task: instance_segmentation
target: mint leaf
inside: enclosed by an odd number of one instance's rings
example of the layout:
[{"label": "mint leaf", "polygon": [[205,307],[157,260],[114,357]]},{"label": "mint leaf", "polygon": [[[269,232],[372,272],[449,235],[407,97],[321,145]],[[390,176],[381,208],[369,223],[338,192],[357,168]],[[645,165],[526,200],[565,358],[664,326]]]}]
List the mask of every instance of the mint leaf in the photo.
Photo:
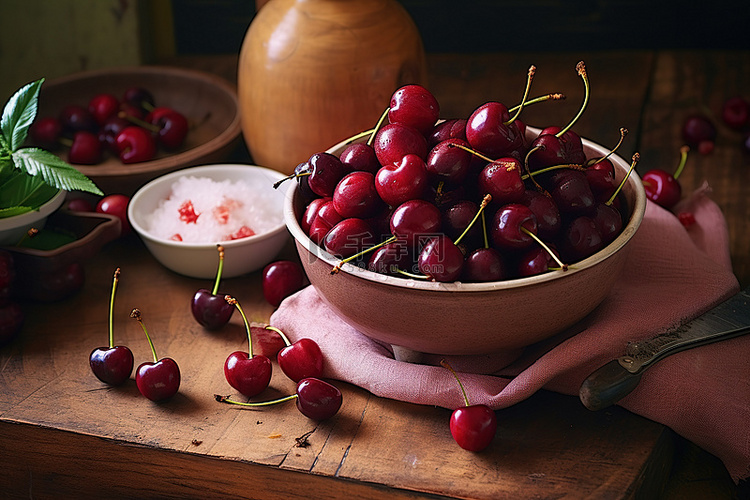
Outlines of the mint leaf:
[{"label": "mint leaf", "polygon": [[47,184],[40,177],[33,177],[14,169],[12,175],[6,177],[0,185],[0,209],[5,209],[17,207],[27,207],[31,210],[37,209],[57,194],[59,189]]},{"label": "mint leaf", "polygon": [[56,188],[68,191],[83,191],[99,195],[103,195],[102,191],[86,176],[57,156],[45,150],[37,148],[25,148],[13,152],[12,156],[15,167],[21,171],[33,176],[41,176],[45,183]]},{"label": "mint leaf", "polygon": [[44,79],[41,79],[28,84],[20,89],[10,98],[5,107],[0,122],[0,130],[5,139],[8,148],[13,152],[20,148],[26,139],[29,129],[37,114],[39,92]]},{"label": "mint leaf", "polygon": [[0,219],[24,214],[35,210],[31,207],[27,206],[15,206],[8,208],[0,208]]}]

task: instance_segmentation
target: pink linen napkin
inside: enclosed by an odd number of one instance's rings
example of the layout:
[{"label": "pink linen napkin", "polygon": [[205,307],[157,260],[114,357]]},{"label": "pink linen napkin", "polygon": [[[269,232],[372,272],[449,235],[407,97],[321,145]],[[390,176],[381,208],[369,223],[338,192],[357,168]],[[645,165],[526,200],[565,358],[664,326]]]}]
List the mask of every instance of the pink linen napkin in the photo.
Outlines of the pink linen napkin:
[{"label": "pink linen napkin", "polygon": [[[482,403],[500,410],[526,399],[541,388],[577,396],[581,383],[593,370],[624,354],[628,342],[649,338],[703,313],[740,290],[731,268],[726,223],[718,206],[708,197],[709,189],[704,186],[670,212],[649,201],[642,225],[631,242],[628,267],[608,297],[591,315],[561,335],[529,347],[509,366],[503,356],[445,356],[459,373],[472,405]],[[619,404],[626,409],[663,424],[722,459],[735,482],[750,477],[750,335],[690,350],[666,358],[645,371],[638,387]],[[464,404],[452,373],[438,365],[443,356],[425,355],[419,364],[395,360],[390,346],[373,341],[345,323],[323,301],[311,285],[285,300],[271,317],[271,325],[283,330],[292,341],[306,336],[317,341],[326,356],[325,376],[357,385],[380,397],[453,409]],[[696,222],[685,228],[674,213],[691,212]]]}]

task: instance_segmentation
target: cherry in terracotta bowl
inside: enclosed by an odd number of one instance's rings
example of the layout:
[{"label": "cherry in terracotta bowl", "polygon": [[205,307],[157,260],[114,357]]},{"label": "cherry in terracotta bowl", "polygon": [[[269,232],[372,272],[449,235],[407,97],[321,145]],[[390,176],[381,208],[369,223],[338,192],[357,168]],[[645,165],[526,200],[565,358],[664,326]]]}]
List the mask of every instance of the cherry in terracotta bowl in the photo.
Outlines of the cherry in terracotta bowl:
[{"label": "cherry in terracotta bowl", "polygon": [[[564,271],[554,271],[530,277],[485,283],[433,282],[374,273],[346,262],[335,276],[330,272],[339,263],[338,259],[310,240],[299,224],[304,209],[298,187],[294,185],[287,193],[284,215],[309,280],[323,299],[338,316],[367,336],[392,345],[405,355],[416,353],[467,355],[517,351],[523,347],[545,339],[570,327],[591,313],[606,297],[626,264],[628,245],[643,219],[646,201],[644,190],[639,177],[633,171],[622,189],[629,208],[630,216],[620,235],[606,247]],[[588,158],[604,156],[609,152],[603,147],[584,139],[584,150]],[[614,154],[610,159],[614,162],[618,182],[626,176],[630,164]],[[349,141],[344,141],[328,151],[338,156]],[[535,137],[540,131],[529,126],[527,133]]]},{"label": "cherry in terracotta bowl", "polygon": [[[46,81],[40,90],[38,119],[58,117],[66,106],[87,106],[94,96],[108,94],[122,101],[127,91],[134,88],[144,89],[151,94],[155,107],[172,109],[184,115],[187,121],[188,129],[183,142],[175,148],[158,147],[152,159],[125,164],[117,156],[105,150],[101,161],[94,164],[75,164],[76,168],[91,179],[106,193],[120,193],[131,195],[142,185],[159,176],[182,168],[226,161],[241,142],[240,111],[235,85],[213,74],[190,69],[167,66],[132,66],[102,69],[75,73]],[[68,147],[60,147],[53,150],[65,160],[70,160]]]}]

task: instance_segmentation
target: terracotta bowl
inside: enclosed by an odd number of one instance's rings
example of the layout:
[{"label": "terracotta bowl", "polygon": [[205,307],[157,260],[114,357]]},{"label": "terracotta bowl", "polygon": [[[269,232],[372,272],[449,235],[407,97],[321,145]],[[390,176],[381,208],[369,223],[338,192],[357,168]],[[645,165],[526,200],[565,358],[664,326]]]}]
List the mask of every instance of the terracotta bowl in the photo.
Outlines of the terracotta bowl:
[{"label": "terracotta bowl", "polygon": [[[181,68],[158,66],[139,66],[83,72],[44,82],[40,93],[38,117],[57,116],[66,104],[86,105],[95,94],[107,92],[120,98],[126,89],[132,86],[140,86],[150,90],[157,106],[171,107],[185,115],[191,127],[184,144],[179,150],[170,153],[160,150],[154,160],[131,164],[124,164],[116,157],[108,155],[102,163],[95,165],[75,165],[77,169],[90,178],[106,193],[119,193],[130,195],[140,186],[161,175],[184,167],[221,162],[227,159],[241,141],[240,115],[236,87],[225,80],[211,74]],[[68,159],[64,151],[58,151],[61,157]]]},{"label": "terracotta bowl", "polygon": [[[440,283],[394,277],[371,272],[350,264],[344,264],[340,273],[331,276],[331,270],[339,261],[310,240],[298,224],[304,209],[296,185],[287,192],[285,218],[310,281],[320,295],[343,320],[367,336],[392,345],[400,351],[438,354],[467,355],[514,351],[563,331],[585,317],[601,303],[617,280],[626,262],[629,242],[637,230],[643,218],[646,201],[644,189],[638,176],[632,172],[623,190],[632,215],[620,236],[607,247],[565,271],[556,271],[531,277],[488,283]],[[588,157],[606,155],[608,150],[585,139],[583,143]],[[612,156],[619,181],[626,175],[629,165],[620,156]],[[338,156],[348,141],[331,148],[329,152]],[[539,130],[529,127],[529,133],[537,135]]]}]

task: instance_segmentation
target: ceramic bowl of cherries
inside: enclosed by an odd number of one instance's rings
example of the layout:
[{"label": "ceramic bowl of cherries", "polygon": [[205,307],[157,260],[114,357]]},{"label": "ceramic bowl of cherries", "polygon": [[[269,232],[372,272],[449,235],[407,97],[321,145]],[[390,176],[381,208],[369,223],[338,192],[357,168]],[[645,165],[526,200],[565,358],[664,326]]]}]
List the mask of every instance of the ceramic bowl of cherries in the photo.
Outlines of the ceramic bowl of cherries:
[{"label": "ceramic bowl of cherries", "polygon": [[576,66],[587,93],[580,113],[565,126],[527,127],[519,118],[522,108],[555,98],[554,94],[527,100],[528,90],[519,104],[510,108],[497,101],[486,102],[466,118],[440,119],[439,104],[427,88],[411,84],[396,90],[378,125],[323,152],[317,152],[295,169],[293,187],[287,191],[285,218],[311,285],[338,316],[367,336],[392,345],[397,353],[474,354],[505,352],[515,354],[522,348],[560,332],[581,320],[603,301],[625,267],[628,245],[643,219],[646,201],[643,185],[634,170],[639,155],[628,162],[610,149],[579,137],[571,128],[588,103],[589,86],[584,65]]},{"label": "ceramic bowl of cherries", "polygon": [[29,144],[55,152],[99,185],[103,191],[130,194],[147,181],[178,168],[224,160],[238,143],[240,133],[238,104],[235,90],[229,83],[215,76],[196,71],[169,67],[145,66],[89,71],[47,81],[42,86],[37,117],[29,129]]}]

